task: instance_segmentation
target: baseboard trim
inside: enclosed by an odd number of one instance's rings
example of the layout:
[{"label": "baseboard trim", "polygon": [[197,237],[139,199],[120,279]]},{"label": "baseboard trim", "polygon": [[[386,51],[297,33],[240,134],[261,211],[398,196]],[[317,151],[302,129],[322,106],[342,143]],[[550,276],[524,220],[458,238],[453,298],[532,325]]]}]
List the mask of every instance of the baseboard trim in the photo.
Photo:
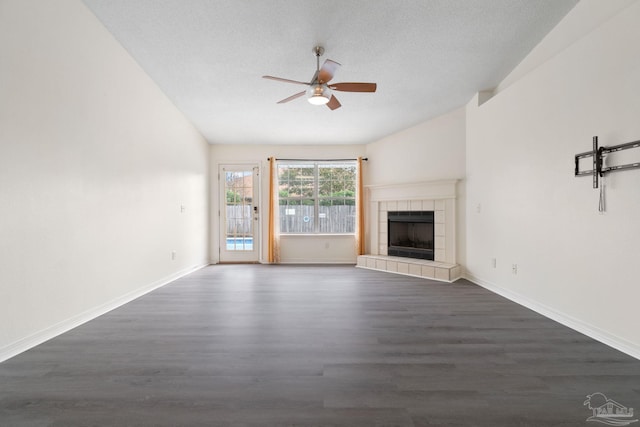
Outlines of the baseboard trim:
[{"label": "baseboard trim", "polygon": [[479,278],[467,273],[463,277],[473,283],[534,311],[546,317],[572,329],[626,354],[640,360],[640,346],[623,338],[614,335],[586,322],[567,315],[543,304],[532,300],[522,295],[506,289],[488,281]]},{"label": "baseboard trim", "polygon": [[0,362],[5,361],[49,340],[113,310],[150,292],[193,272],[205,267],[210,264],[207,263],[184,269],[166,277],[136,289],[101,305],[71,317],[56,324],[19,340],[0,349]]}]

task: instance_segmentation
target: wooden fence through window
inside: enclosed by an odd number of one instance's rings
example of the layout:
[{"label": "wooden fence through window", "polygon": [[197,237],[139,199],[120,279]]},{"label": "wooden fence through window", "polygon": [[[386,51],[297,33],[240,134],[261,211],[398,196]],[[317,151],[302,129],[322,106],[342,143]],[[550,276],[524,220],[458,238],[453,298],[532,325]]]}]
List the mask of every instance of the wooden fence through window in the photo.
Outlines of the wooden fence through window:
[{"label": "wooden fence through window", "polygon": [[[338,205],[336,206],[319,206],[318,219],[318,233],[355,233],[356,206],[348,205]],[[279,205],[280,233],[315,233],[315,207],[309,205],[293,206]],[[227,236],[251,235],[252,231],[252,215],[250,206],[227,206]]]}]

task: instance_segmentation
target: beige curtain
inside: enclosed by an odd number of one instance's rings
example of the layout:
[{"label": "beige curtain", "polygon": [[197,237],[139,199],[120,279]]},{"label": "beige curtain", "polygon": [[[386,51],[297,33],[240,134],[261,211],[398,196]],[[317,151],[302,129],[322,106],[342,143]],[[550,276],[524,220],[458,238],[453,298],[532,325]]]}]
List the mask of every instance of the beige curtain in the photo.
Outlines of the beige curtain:
[{"label": "beige curtain", "polygon": [[357,158],[356,178],[357,182],[356,195],[356,251],[357,255],[364,255],[365,253],[364,207],[364,197],[363,174],[362,164],[363,160],[361,156]]},{"label": "beige curtain", "polygon": [[276,161],[275,157],[269,157],[269,169],[270,173],[269,177],[269,211],[268,234],[268,262],[276,264],[280,262],[279,210],[277,172]]}]

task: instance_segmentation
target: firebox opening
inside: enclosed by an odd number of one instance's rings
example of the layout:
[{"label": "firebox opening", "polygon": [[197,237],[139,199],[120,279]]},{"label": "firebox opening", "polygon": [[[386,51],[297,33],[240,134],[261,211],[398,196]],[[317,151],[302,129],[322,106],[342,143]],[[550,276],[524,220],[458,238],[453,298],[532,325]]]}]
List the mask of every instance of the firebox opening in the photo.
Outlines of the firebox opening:
[{"label": "firebox opening", "polygon": [[434,260],[434,226],[433,221],[434,215],[433,211],[399,211],[397,212],[388,212],[388,255],[430,260]]}]

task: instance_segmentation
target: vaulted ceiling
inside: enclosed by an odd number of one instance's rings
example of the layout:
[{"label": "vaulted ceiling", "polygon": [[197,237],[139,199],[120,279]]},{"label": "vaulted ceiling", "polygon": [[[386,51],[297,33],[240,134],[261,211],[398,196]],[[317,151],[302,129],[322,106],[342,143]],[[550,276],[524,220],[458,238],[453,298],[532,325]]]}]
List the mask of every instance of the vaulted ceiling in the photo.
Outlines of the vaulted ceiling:
[{"label": "vaulted ceiling", "polygon": [[[211,144],[357,144],[368,143],[464,105],[477,92],[494,88],[568,12],[579,0],[327,0],[321,1],[295,0],[83,0],[89,8]],[[285,104],[275,103],[305,88],[301,86],[263,79],[263,74],[308,82],[315,72],[316,62],[312,48],[320,44],[326,49],[321,61],[328,58],[341,63],[333,82],[374,82],[378,84],[376,93],[335,93],[343,107],[334,110],[310,104],[302,97]]]}]

